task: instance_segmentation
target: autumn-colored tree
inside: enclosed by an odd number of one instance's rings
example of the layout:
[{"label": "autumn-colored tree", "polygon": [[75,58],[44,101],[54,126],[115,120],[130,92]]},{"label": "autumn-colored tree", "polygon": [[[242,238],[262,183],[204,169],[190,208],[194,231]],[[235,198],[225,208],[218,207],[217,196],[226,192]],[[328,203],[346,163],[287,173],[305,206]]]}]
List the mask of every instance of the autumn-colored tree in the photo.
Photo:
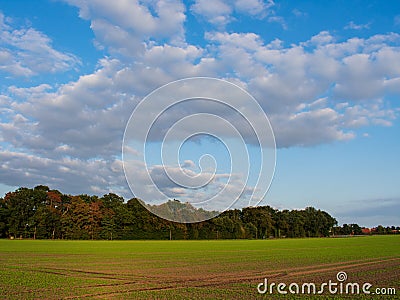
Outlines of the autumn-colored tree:
[{"label": "autumn-colored tree", "polygon": [[61,220],[63,232],[63,238],[72,239],[89,239],[90,237],[89,228],[90,230],[90,209],[89,204],[84,201],[78,196],[72,196],[70,202],[71,203],[66,204],[66,209],[62,215]]},{"label": "autumn-colored tree", "polygon": [[[247,238],[252,239],[294,237],[315,237],[344,234],[362,234],[361,228],[356,224],[337,226],[337,221],[326,212],[311,207],[301,210],[287,210],[279,211],[269,206],[253,207],[225,211],[218,216],[207,221],[191,224],[171,222],[158,217],[147,210],[144,203],[140,199],[134,198],[126,202],[122,197],[112,193],[107,194],[102,197],[88,195],[84,194],[76,196],[67,195],[43,185],[39,185],[32,189],[22,187],[13,192],[7,193],[4,198],[0,198],[0,237],[58,239],[207,239],[230,239]],[[171,216],[179,216],[183,219],[192,216],[203,217],[212,212],[207,212],[201,209],[197,210],[188,203],[183,203],[177,200],[171,200],[155,208],[171,213]],[[387,227],[379,226],[371,232],[375,234],[397,234],[399,227]]]}]

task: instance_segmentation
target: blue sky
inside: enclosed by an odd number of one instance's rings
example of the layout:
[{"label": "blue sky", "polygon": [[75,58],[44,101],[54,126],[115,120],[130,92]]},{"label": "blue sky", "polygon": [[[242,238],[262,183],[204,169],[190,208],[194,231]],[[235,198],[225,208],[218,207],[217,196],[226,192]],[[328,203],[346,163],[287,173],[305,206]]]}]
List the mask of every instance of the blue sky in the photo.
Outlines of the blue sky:
[{"label": "blue sky", "polygon": [[[400,141],[399,137],[400,123],[400,5],[398,1],[311,1],[291,2],[251,0],[136,1],[80,0],[52,1],[0,1],[0,194],[19,187],[46,184],[65,193],[104,194],[113,191],[128,198],[132,196],[122,169],[121,150],[123,134],[130,115],[139,102],[153,90],[172,81],[188,77],[201,76],[220,78],[239,85],[255,97],[270,120],[277,143],[275,176],[268,194],[261,204],[268,204],[278,208],[301,208],[312,206],[327,210],[342,224],[355,222],[365,226],[400,224]],[[188,172],[199,172],[198,160],[202,152],[213,154],[218,164],[219,181],[213,183],[220,187],[230,170],[225,149],[214,140],[206,138],[187,142],[183,148],[180,159]],[[161,180],[161,188],[184,202],[195,195]],[[161,132],[177,119],[177,111],[169,114],[158,125]],[[202,103],[180,109],[182,117],[198,108],[202,111],[207,110]],[[159,156],[150,154],[151,172],[158,172]],[[138,163],[136,176],[139,183],[146,169]],[[259,156],[253,155],[251,164],[256,172],[260,163]],[[249,192],[254,186],[256,178],[252,175],[248,184]],[[242,184],[238,175],[230,188]],[[221,116],[228,117],[229,113],[222,111]]]}]

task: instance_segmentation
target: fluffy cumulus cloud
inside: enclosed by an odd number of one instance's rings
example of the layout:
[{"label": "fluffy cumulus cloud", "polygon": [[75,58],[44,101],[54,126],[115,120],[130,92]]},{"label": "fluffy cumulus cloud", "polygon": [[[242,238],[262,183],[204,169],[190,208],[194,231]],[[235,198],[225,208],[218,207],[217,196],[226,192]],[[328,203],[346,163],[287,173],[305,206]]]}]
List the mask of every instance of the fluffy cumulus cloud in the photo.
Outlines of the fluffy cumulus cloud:
[{"label": "fluffy cumulus cloud", "polygon": [[34,186],[40,183],[47,185],[53,188],[76,193],[88,193],[103,194],[111,192],[122,194],[126,194],[126,186],[122,170],[122,161],[116,160],[109,162],[99,159],[95,159],[87,160],[75,158],[65,157],[59,159],[39,157],[35,155],[12,151],[4,150],[0,152],[0,160],[2,163],[0,169],[0,179],[3,184],[13,185],[17,185],[22,182],[26,185],[30,186]]},{"label": "fluffy cumulus cloud", "polygon": [[253,0],[237,0],[233,1],[227,0],[217,0],[213,1],[201,0],[196,0],[194,4],[191,7],[192,12],[196,15],[210,23],[220,28],[222,28],[229,23],[235,20],[235,14],[237,13],[259,18],[263,18],[270,13],[273,6],[275,5],[273,1]]},{"label": "fluffy cumulus cloud", "polygon": [[82,76],[78,81],[66,84],[54,92],[48,91],[49,85],[42,85],[31,88],[18,88],[13,86],[9,88],[9,109],[5,114],[6,122],[0,124],[4,140],[12,143],[13,147],[28,149],[43,156],[60,157],[64,155],[88,159],[94,156],[98,157],[107,158],[114,156],[120,148],[120,144],[116,142],[122,138],[124,124],[129,116],[128,106],[132,108],[133,96],[127,96],[115,89],[113,79],[116,74],[114,69],[116,61],[103,60],[101,68],[93,74]]},{"label": "fluffy cumulus cloud", "polygon": [[165,39],[172,44],[182,44],[184,37],[184,29],[183,24],[186,18],[184,13],[185,9],[184,5],[180,1],[170,0],[148,1],[134,1],[120,0],[116,1],[98,0],[66,0],[66,2],[79,8],[79,13],[82,18],[90,21],[92,29],[96,37],[96,43],[99,48],[105,48],[114,55],[119,54],[135,59],[144,53],[147,43],[159,39]]},{"label": "fluffy cumulus cloud", "polygon": [[72,54],[60,52],[53,48],[51,39],[43,33],[38,31],[33,28],[14,28],[12,25],[12,19],[6,17],[0,11],[0,71],[4,76],[23,77],[27,77],[41,73],[54,73],[64,71],[78,66],[80,62],[78,58]]},{"label": "fluffy cumulus cloud", "polygon": [[[300,43],[287,46],[279,39],[267,43],[257,33],[225,32],[224,27],[240,13],[259,18],[267,16],[274,5],[272,1],[247,0],[227,1],[197,1],[186,7],[181,1],[67,0],[69,4],[78,7],[80,17],[88,20],[95,35],[96,46],[106,51],[107,57],[102,58],[92,74],[82,75],[78,80],[53,86],[46,83],[32,87],[10,86],[0,97],[0,136],[1,182],[10,185],[47,184],[74,192],[104,192],[112,190],[129,196],[123,175],[120,158],[121,141],[128,118],[136,105],[143,97],[154,89],[173,80],[193,76],[210,76],[224,78],[245,88],[255,97],[270,118],[279,147],[308,146],[357,138],[357,129],[367,126],[390,126],[399,111],[387,104],[386,94],[400,95],[400,35],[391,33],[363,38],[337,39],[332,33],[324,31]],[[45,34],[33,28],[14,28],[4,15],[0,14],[0,71],[14,76],[33,76],[45,72],[61,72],[79,65],[79,59],[73,55],[55,50],[50,39]],[[191,44],[186,40],[185,23],[188,13],[206,19],[216,27],[204,35],[204,45]],[[164,188],[171,197],[181,197],[185,191],[166,182]],[[190,111],[184,106],[180,112],[182,117]],[[225,181],[215,179],[215,189]],[[222,117],[231,113],[221,110]],[[200,103],[199,110],[204,111]]]}]

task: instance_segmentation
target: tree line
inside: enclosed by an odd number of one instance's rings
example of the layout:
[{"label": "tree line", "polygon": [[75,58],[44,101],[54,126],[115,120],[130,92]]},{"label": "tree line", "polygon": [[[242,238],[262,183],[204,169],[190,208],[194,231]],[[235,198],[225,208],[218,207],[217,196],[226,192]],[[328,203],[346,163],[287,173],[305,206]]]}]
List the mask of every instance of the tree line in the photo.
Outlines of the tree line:
[{"label": "tree line", "polygon": [[[337,220],[325,212],[311,207],[301,210],[278,210],[268,206],[250,207],[225,211],[218,216],[206,221],[195,223],[177,223],[163,219],[149,212],[142,204],[141,200],[133,198],[125,202],[123,198],[111,192],[101,197],[83,194],[79,195],[70,195],[64,194],[57,190],[51,190],[47,186],[39,185],[32,189],[22,187],[0,198],[0,238],[68,239],[199,239],[255,239],[287,237],[325,237],[331,235],[336,228],[338,232]],[[175,199],[173,203],[181,203]]]}]

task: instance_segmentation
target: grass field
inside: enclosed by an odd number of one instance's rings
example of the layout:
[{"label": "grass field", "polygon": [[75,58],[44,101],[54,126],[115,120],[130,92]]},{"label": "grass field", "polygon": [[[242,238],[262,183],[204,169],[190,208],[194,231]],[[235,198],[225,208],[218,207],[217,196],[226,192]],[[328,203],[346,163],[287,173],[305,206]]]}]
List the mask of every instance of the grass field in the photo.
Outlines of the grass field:
[{"label": "grass field", "polygon": [[[297,283],[312,282],[319,284],[331,280],[335,282],[338,271],[345,271],[348,276],[347,282],[370,283],[374,286],[369,290],[373,292],[375,287],[394,287],[397,291],[398,296],[353,296],[335,296],[335,299],[343,298],[348,299],[400,299],[400,236],[376,236],[372,237],[308,239],[202,241],[64,241],[0,240],[0,299],[79,299],[83,298],[96,299],[278,299],[294,298],[309,299],[311,295],[301,296],[287,295],[282,297],[279,293],[259,295],[256,286],[266,278],[271,282]],[[318,299],[333,298],[329,294],[313,296]]]}]

